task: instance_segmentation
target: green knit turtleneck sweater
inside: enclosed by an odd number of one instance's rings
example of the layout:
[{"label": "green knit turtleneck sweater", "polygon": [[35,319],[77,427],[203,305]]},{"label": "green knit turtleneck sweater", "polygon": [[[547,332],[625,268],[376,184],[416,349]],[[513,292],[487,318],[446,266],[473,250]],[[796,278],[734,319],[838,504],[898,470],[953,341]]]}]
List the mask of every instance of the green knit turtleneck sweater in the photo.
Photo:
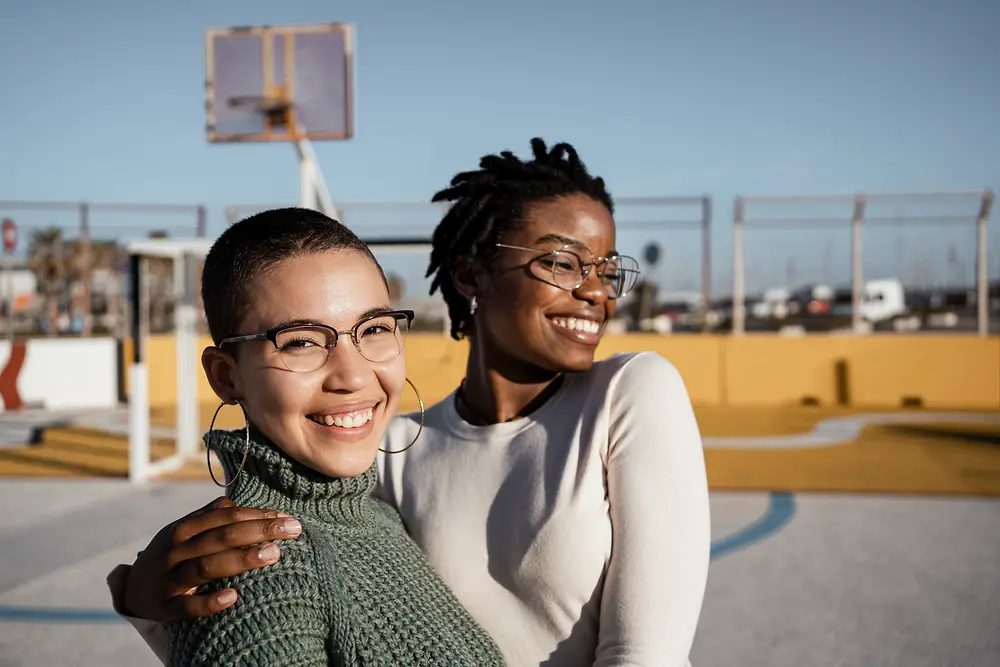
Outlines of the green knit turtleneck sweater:
[{"label": "green knit turtleneck sweater", "polygon": [[[378,476],[375,466],[356,478],[328,478],[293,461],[259,433],[253,433],[245,467],[229,491],[230,498],[239,505],[282,510],[300,520],[304,528],[300,537],[281,543],[281,557],[276,564],[213,583],[211,589],[236,588],[239,598],[233,607],[206,618],[169,624],[169,666],[195,665],[342,666],[487,666],[503,664],[500,653],[488,635],[474,621],[432,569],[406,531],[397,512],[371,495]],[[244,454],[245,431],[214,431],[210,443],[231,480]]]}]

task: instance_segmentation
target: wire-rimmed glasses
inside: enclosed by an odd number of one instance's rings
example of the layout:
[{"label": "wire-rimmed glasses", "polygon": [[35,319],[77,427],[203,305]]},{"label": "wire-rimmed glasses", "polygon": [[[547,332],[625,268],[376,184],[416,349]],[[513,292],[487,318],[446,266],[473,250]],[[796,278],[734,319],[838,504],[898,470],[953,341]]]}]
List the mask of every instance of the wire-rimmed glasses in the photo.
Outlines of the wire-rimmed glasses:
[{"label": "wire-rimmed glasses", "polygon": [[555,286],[567,291],[574,291],[584,284],[595,266],[610,299],[617,299],[625,296],[633,288],[639,277],[640,272],[637,260],[629,256],[615,254],[609,257],[596,257],[587,251],[576,246],[567,246],[554,250],[518,246],[496,243],[496,247],[537,253],[537,257],[530,262],[530,269],[535,276]]},{"label": "wire-rimmed glasses", "polygon": [[406,335],[414,318],[414,312],[410,310],[398,310],[379,313],[362,319],[352,329],[339,332],[327,325],[305,322],[296,322],[279,326],[264,332],[226,338],[218,346],[255,341],[270,341],[286,369],[293,372],[311,372],[323,367],[329,358],[330,350],[336,346],[341,336],[349,336],[362,357],[373,363],[387,362],[399,355],[403,348]]}]

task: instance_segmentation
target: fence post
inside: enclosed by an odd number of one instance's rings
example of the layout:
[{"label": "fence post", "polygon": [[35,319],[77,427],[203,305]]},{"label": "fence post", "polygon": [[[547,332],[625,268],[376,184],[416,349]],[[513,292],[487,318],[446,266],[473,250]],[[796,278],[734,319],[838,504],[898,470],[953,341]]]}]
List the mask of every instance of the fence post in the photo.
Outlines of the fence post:
[{"label": "fence post", "polygon": [[81,257],[81,267],[82,279],[81,283],[82,291],[83,310],[82,314],[83,319],[82,336],[91,336],[93,326],[92,305],[92,257],[89,218],[90,206],[85,202],[81,202],[79,207],[80,223]]},{"label": "fence post", "polygon": [[205,205],[199,205],[197,208],[197,218],[196,235],[199,239],[206,235],[207,219],[207,213]]},{"label": "fence post", "polygon": [[712,288],[711,283],[712,279],[711,270],[711,234],[712,212],[712,196],[705,194],[702,199],[702,273],[701,277],[702,287],[703,311],[706,312],[711,308],[711,292]]},{"label": "fence post", "polygon": [[852,311],[851,315],[852,323],[852,330],[856,333],[861,330],[862,320],[861,308],[863,292],[863,267],[862,222],[864,217],[867,199],[865,195],[860,194],[855,197],[855,202],[851,225],[852,263]]},{"label": "fence post", "polygon": [[733,241],[733,321],[732,334],[741,335],[745,333],[746,320],[745,287],[745,275],[743,248],[743,233],[744,201],[742,197],[737,196],[734,200]]},{"label": "fence post", "polygon": [[986,190],[983,194],[980,210],[977,222],[977,308],[978,334],[986,337],[989,333],[989,300],[987,230],[987,225],[992,206],[993,196],[992,190]]}]

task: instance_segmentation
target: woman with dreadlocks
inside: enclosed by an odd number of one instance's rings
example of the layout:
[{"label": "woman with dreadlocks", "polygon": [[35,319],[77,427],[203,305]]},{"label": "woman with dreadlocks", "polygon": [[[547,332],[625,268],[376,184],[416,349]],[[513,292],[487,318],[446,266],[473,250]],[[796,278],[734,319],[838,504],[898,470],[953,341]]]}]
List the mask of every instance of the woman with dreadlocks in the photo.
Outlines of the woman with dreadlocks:
[{"label": "woman with dreadlocks", "polygon": [[[381,496],[398,509],[410,534],[460,601],[495,640],[509,665],[686,665],[706,586],[710,541],[708,494],[700,435],[684,384],[672,364],[652,352],[619,354],[595,363],[595,351],[617,302],[635,284],[637,262],[616,252],[612,199],[602,179],[591,175],[570,144],[547,145],[535,138],[532,159],[525,162],[509,152],[483,157],[478,170],[458,174],[433,200],[453,203],[435,232],[429,271],[448,306],[453,338],[470,340],[465,380],[448,398],[427,409],[419,443],[404,453],[380,458]],[[207,616],[234,604],[219,592],[203,593],[194,586],[275,563],[260,556],[263,546],[288,538],[273,515],[220,500],[174,524],[173,531],[195,537],[144,551],[130,569],[120,568],[111,584],[121,612],[158,622]],[[414,416],[402,416],[389,426],[384,450],[397,451],[412,441],[420,425]],[[156,651],[157,625],[131,618]]]}]

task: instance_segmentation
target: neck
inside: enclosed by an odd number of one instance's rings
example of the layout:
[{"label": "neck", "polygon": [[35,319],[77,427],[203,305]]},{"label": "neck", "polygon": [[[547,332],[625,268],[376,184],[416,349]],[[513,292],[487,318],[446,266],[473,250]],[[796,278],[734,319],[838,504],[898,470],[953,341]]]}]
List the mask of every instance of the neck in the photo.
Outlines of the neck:
[{"label": "neck", "polygon": [[[239,505],[280,510],[297,517],[312,518],[335,523],[356,523],[365,519],[372,512],[370,495],[377,481],[377,471],[374,464],[364,473],[356,477],[329,477],[304,466],[291,458],[259,431],[251,427],[249,448],[247,448],[246,431],[242,429],[231,431],[216,430],[205,436],[206,442],[217,455],[225,471],[227,482],[232,482],[226,494]],[[246,450],[246,460],[241,473],[239,468]]]},{"label": "neck", "polygon": [[552,397],[561,385],[562,374],[538,369],[510,359],[501,360],[486,352],[486,346],[478,344],[475,336],[471,340],[465,378],[459,390],[458,410],[463,419],[474,424],[485,425],[505,422],[526,416],[543,405]]}]

